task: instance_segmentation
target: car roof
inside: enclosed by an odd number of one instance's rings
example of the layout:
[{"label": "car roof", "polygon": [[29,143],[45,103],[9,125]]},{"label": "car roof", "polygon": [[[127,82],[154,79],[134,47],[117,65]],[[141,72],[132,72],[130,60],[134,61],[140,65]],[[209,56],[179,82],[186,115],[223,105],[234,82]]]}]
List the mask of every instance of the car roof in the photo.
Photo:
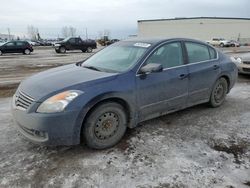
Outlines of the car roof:
[{"label": "car roof", "polygon": [[12,40],[10,41],[6,41],[9,42],[28,42],[24,40]]},{"label": "car roof", "polygon": [[199,43],[206,44],[206,45],[208,44],[203,41],[198,40],[189,38],[144,38],[137,37],[133,38],[130,38],[122,41],[135,42],[139,42],[148,43],[152,45],[155,45],[160,43],[174,40],[185,41],[189,41]]}]

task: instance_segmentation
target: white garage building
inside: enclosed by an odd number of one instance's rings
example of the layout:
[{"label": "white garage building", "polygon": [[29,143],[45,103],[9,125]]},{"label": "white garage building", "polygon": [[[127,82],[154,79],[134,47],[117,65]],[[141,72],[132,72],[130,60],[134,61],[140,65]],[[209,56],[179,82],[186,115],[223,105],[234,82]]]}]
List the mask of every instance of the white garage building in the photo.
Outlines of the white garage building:
[{"label": "white garage building", "polygon": [[222,38],[234,40],[238,40],[243,43],[250,43],[250,18],[237,18],[215,17],[192,17],[190,18],[182,18],[166,19],[144,20],[138,20],[138,36],[141,37],[184,37],[197,39],[206,41],[212,38]]}]

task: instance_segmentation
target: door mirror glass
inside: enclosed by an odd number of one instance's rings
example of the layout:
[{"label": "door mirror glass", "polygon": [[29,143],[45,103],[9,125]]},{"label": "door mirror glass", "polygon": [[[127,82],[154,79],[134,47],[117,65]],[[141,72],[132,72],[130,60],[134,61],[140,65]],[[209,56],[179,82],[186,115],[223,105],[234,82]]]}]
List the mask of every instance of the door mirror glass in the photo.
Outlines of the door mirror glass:
[{"label": "door mirror glass", "polygon": [[146,65],[141,68],[139,73],[143,74],[156,72],[160,72],[164,69],[163,68],[161,64],[154,63],[150,63]]}]

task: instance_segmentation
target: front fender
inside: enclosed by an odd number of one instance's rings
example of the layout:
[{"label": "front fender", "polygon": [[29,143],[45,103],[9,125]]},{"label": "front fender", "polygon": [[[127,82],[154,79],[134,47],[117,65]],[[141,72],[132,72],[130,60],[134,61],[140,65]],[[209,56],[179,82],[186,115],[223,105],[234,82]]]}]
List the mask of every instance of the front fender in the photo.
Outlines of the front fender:
[{"label": "front fender", "polygon": [[133,100],[131,95],[117,92],[108,92],[110,93],[106,93],[98,95],[93,98],[84,104],[82,109],[81,109],[75,124],[74,133],[75,138],[78,140],[78,144],[80,142],[81,132],[82,126],[84,126],[84,121],[86,120],[88,112],[90,112],[91,109],[100,103],[104,101],[108,101],[108,100],[112,101],[118,100],[116,99],[123,101],[126,105],[127,111],[129,115],[129,120],[128,127],[131,128],[135,127],[137,125],[138,121],[137,117],[138,117],[137,113],[135,100],[134,99]]}]

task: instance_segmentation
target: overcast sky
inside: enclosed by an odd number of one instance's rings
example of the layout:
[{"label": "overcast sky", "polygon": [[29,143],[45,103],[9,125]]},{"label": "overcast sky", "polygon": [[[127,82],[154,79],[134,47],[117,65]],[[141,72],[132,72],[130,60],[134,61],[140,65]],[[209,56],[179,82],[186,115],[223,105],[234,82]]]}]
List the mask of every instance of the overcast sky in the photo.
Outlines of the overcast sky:
[{"label": "overcast sky", "polygon": [[38,0],[1,0],[0,23],[0,33],[7,33],[7,28],[10,28],[11,34],[17,34],[21,36],[27,35],[27,26],[32,25],[38,28],[42,38],[61,36],[61,28],[64,26],[72,26],[77,28],[77,35],[85,36],[85,28],[88,27],[88,34],[93,38],[98,37],[98,32],[106,29],[110,30],[112,38],[125,38],[129,35],[137,33],[137,20],[144,19],[152,19],[180,17],[208,16],[227,17],[250,17],[250,0]]}]

